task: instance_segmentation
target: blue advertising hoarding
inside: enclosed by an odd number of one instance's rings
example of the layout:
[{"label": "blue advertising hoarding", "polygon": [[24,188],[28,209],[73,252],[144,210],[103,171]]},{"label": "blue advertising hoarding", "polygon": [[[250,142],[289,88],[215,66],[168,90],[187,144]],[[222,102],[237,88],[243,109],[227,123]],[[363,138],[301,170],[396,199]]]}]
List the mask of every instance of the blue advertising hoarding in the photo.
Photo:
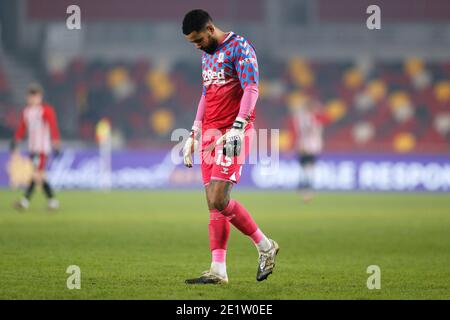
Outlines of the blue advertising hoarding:
[{"label": "blue advertising hoarding", "polygon": [[[140,151],[123,150],[113,152],[111,166],[111,171],[105,172],[102,168],[98,150],[66,150],[60,158],[51,160],[48,164],[50,181],[58,188],[98,189],[105,185],[105,179],[111,188],[126,189],[148,189],[197,188],[202,186],[200,165],[196,165],[191,169],[185,168],[180,162],[172,159],[171,152],[166,150]],[[318,160],[315,173],[314,185],[317,190],[350,191],[354,190],[371,191],[414,191],[445,192],[450,190],[450,156],[442,155],[410,155],[350,154],[324,154]],[[244,165],[239,187],[265,189],[295,189],[302,178],[303,174],[295,154],[280,154],[279,162],[266,167],[260,163]],[[18,161],[12,161],[8,152],[0,152],[0,187],[19,186],[25,183],[28,163],[25,155]]]}]

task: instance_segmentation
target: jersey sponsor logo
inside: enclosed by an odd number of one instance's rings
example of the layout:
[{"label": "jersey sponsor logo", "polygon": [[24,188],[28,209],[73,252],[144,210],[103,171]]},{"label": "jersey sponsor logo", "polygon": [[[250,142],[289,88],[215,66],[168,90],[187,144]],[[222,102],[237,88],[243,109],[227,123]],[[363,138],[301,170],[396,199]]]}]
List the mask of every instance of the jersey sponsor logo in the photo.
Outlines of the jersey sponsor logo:
[{"label": "jersey sponsor logo", "polygon": [[224,61],[224,54],[225,53],[221,52],[218,57],[218,58],[217,62],[219,63],[223,63]]},{"label": "jersey sponsor logo", "polygon": [[209,69],[208,70],[204,70],[202,73],[204,85],[217,84],[225,84],[226,82],[224,69],[220,69],[220,70],[216,72]]}]

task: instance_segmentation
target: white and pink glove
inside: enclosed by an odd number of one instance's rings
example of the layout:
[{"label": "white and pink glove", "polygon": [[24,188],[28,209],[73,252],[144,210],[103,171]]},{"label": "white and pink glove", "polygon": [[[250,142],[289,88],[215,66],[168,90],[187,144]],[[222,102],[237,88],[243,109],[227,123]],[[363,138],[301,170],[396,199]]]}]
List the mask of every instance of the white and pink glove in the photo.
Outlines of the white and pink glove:
[{"label": "white and pink glove", "polygon": [[237,117],[233,124],[232,128],[225,134],[217,140],[216,145],[223,144],[223,155],[231,157],[235,156],[239,156],[241,152],[243,141],[244,143],[244,133],[247,122],[244,118]]},{"label": "white and pink glove", "polygon": [[202,121],[205,108],[205,97],[206,96],[202,95],[198,105],[196,117],[193,125],[191,131],[190,135],[185,144],[183,148],[183,157],[184,165],[189,168],[193,167],[193,159],[192,154],[197,150],[201,133]]}]

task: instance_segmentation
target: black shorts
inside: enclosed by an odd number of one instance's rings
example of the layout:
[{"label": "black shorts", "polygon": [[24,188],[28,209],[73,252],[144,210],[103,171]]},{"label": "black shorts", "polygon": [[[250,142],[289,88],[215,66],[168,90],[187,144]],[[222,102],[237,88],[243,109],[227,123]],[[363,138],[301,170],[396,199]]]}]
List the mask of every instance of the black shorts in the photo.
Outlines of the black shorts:
[{"label": "black shorts", "polygon": [[317,155],[311,154],[300,154],[299,160],[301,165],[303,166],[308,165],[308,164],[313,165],[316,163],[317,159]]}]

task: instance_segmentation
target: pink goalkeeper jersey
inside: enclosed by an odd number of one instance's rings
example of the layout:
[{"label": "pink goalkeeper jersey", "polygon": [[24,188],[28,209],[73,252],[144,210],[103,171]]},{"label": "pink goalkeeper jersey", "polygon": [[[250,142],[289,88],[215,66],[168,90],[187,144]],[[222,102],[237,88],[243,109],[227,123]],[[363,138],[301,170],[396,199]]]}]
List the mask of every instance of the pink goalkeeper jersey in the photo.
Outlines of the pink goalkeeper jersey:
[{"label": "pink goalkeeper jersey", "polygon": [[[250,85],[257,85],[259,76],[258,65],[255,51],[252,45],[244,38],[230,31],[224,41],[219,45],[214,54],[203,53],[202,58],[203,94],[205,97],[205,111],[202,123],[202,127],[205,129],[213,128],[218,129],[225,129],[231,127],[239,112],[240,104],[243,93],[243,89]],[[255,110],[253,110],[247,120],[251,123],[255,117]]]}]

